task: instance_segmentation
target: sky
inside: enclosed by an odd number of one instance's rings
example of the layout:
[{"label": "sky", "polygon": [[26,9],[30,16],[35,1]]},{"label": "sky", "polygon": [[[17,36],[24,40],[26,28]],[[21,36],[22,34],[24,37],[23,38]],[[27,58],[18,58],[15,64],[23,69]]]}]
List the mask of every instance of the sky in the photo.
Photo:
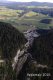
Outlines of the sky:
[{"label": "sky", "polygon": [[9,0],[7,1],[11,1],[22,2],[29,2],[33,1],[44,2],[52,2],[53,4],[53,0]]}]

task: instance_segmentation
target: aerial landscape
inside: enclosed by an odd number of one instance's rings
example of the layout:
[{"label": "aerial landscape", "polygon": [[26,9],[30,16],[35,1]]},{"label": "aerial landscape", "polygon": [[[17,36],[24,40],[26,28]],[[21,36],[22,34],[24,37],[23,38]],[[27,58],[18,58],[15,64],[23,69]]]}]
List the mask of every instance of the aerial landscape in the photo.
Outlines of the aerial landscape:
[{"label": "aerial landscape", "polygon": [[53,80],[53,2],[48,2],[48,1],[46,2],[43,0],[43,2],[35,1],[36,0],[29,1],[25,1],[23,0],[22,2],[13,0],[12,1],[8,0],[4,0],[2,1],[0,0],[0,80]]}]

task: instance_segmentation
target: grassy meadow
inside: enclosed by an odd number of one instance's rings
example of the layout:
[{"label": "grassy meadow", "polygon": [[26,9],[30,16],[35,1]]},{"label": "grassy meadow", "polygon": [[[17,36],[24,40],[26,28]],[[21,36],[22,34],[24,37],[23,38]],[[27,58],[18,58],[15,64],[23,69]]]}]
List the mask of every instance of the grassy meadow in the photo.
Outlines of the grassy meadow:
[{"label": "grassy meadow", "polygon": [[[40,13],[34,12],[30,10],[29,11],[21,10],[16,10],[7,8],[4,6],[0,6],[0,21],[2,21],[10,23],[16,27],[18,29],[23,32],[24,31],[25,31],[32,28],[33,27],[44,28],[48,28],[53,27],[53,18],[47,15],[42,14]],[[51,19],[52,20],[50,24],[41,23],[39,22],[43,19]],[[30,6],[29,5],[29,7],[30,7]]]}]

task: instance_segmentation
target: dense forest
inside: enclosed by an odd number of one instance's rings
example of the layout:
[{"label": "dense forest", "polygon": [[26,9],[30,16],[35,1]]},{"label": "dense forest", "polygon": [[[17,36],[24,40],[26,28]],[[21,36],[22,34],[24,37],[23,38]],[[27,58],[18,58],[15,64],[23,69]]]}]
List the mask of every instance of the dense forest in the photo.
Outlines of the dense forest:
[{"label": "dense forest", "polygon": [[[24,45],[27,41],[28,40],[24,37],[23,33],[22,33],[12,26],[11,24],[3,22],[0,22],[0,79],[2,80],[6,79],[4,80],[7,80],[8,77],[8,80],[13,80],[14,76],[15,78],[15,72],[13,70],[12,66],[12,62],[17,53],[17,52],[20,48],[20,51],[24,46]],[[5,76],[6,74],[6,78]],[[13,78],[12,77],[13,74]],[[3,62],[2,63],[2,61],[3,61]],[[2,66],[2,64],[3,64],[3,65]]]},{"label": "dense forest", "polygon": [[5,1],[0,1],[0,80],[8,80],[6,79],[11,80],[53,80],[53,3],[49,3],[33,2],[26,2],[28,3],[23,2],[19,3],[21,2],[12,2],[4,0]]},{"label": "dense forest", "polygon": [[[53,76],[53,30],[45,31],[45,34],[44,34],[44,30],[43,30],[43,34],[40,29],[40,31],[38,30],[41,35],[38,38],[34,38],[34,40],[32,46],[28,49],[29,53],[31,53],[32,56],[32,55],[35,61],[37,61],[38,64],[47,65],[48,66],[48,69],[45,68],[45,69],[42,70],[42,73],[46,72],[47,73],[49,72],[51,74],[51,76],[47,78],[45,78],[45,80],[49,80],[49,79],[52,80],[53,77],[52,76]],[[40,71],[41,72],[38,68],[38,71]],[[35,70],[35,73],[36,73],[36,70]],[[42,34],[41,33],[42,33]],[[41,68],[40,68],[41,69]],[[35,78],[36,79],[36,78]],[[41,79],[42,80],[42,79]]]},{"label": "dense forest", "polygon": [[9,59],[11,59],[17,54],[14,54],[18,51],[17,50],[22,48],[22,44],[23,46],[26,42],[27,41],[24,37],[24,35],[15,28],[10,24],[8,23],[0,22],[0,47],[2,50],[2,57]]}]

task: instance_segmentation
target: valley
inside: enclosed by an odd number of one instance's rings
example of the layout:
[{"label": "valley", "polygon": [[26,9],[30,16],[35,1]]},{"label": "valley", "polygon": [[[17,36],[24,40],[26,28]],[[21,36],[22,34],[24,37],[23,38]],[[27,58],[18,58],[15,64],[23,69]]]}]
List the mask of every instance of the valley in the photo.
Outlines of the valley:
[{"label": "valley", "polygon": [[[23,31],[27,31],[27,30],[32,28],[33,27],[37,28],[41,28],[45,29],[43,28],[48,29],[53,28],[53,17],[52,17],[47,14],[45,14],[41,12],[39,12],[43,10],[42,9],[45,11],[46,9],[48,11],[49,9],[49,11],[53,8],[45,7],[47,8],[43,7],[41,8],[40,6],[40,10],[39,10],[39,6],[38,8],[34,6],[35,7],[31,6],[33,7],[29,6],[27,7],[26,5],[26,9],[22,8],[24,9],[20,9],[21,6],[19,6],[19,9],[12,9],[8,8],[5,6],[0,6],[0,21],[6,22],[10,23],[18,29],[23,32]],[[47,20],[47,19],[51,19],[51,22],[47,24],[45,23],[41,23],[40,21],[44,19]],[[51,12],[52,12],[52,11],[51,10]]]},{"label": "valley", "polygon": [[4,2],[0,1],[0,76],[1,80],[8,80],[6,79],[11,80],[53,80],[53,3],[46,3],[42,2],[44,3],[38,2],[20,2],[22,3],[18,2],[9,2],[11,1]]}]

